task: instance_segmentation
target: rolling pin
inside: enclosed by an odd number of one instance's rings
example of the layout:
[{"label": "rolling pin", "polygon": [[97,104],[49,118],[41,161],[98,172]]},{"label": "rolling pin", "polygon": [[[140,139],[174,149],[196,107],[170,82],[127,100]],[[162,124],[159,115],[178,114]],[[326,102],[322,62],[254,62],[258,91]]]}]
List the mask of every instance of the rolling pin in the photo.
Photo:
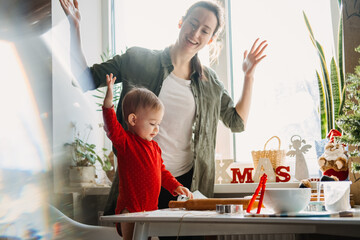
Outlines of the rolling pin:
[{"label": "rolling pin", "polygon": [[[169,208],[184,208],[188,210],[216,210],[216,205],[219,204],[235,204],[237,205],[242,204],[244,209],[246,209],[250,201],[250,199],[238,198],[209,198],[207,199],[192,199],[185,201],[170,201],[169,204]],[[259,201],[256,201],[253,206],[253,208],[257,208],[258,202]]]}]

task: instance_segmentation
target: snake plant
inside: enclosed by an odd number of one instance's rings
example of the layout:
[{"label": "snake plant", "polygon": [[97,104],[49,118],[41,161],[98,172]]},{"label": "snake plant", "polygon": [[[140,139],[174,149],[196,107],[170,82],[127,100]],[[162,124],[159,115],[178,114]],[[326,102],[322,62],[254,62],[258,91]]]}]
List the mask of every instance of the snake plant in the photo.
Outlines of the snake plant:
[{"label": "snake plant", "polygon": [[316,75],[319,87],[320,107],[319,111],[321,122],[321,136],[323,140],[331,129],[338,129],[336,121],[342,110],[342,106],[344,102],[345,94],[345,87],[343,63],[343,35],[342,14],[340,14],[338,34],[338,42],[337,46],[338,50],[338,63],[336,63],[335,57],[332,57],[330,64],[330,73],[329,73],[322,45],[317,41],[313,32],[309,21],[304,11],[303,13],[304,19],[312,42],[317,51],[320,60],[321,68],[321,74],[316,69]]}]

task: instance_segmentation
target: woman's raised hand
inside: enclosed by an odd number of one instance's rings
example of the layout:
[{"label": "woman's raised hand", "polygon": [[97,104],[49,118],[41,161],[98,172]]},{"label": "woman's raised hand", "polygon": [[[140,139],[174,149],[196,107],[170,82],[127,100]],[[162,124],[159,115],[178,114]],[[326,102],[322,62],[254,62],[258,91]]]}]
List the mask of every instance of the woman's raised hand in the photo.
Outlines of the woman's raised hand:
[{"label": "woman's raised hand", "polygon": [[80,17],[80,12],[78,6],[78,2],[77,0],[73,0],[73,2],[70,1],[72,0],[59,0],[62,7],[65,13],[69,20],[77,26],[80,24],[81,16]]},{"label": "woman's raised hand", "polygon": [[266,40],[262,41],[257,47],[257,41],[258,43],[259,39],[260,38],[256,39],[249,53],[248,53],[247,49],[244,53],[244,59],[242,67],[243,71],[244,71],[245,77],[252,78],[254,75],[256,66],[262,59],[266,57],[266,55],[262,55],[264,51],[268,45],[267,43],[266,45]]}]

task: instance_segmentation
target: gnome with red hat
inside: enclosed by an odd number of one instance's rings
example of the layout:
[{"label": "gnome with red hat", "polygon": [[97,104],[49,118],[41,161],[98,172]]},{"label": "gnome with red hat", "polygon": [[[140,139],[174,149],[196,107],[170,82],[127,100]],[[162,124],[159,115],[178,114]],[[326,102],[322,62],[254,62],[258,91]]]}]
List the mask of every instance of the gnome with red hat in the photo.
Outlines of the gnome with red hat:
[{"label": "gnome with red hat", "polygon": [[336,141],[334,137],[342,135],[337,129],[332,129],[327,136],[329,140],[325,147],[325,150],[318,160],[318,163],[322,172],[324,176],[332,177],[341,181],[346,179],[347,181],[349,172],[348,165],[348,159],[347,152],[344,146]]}]

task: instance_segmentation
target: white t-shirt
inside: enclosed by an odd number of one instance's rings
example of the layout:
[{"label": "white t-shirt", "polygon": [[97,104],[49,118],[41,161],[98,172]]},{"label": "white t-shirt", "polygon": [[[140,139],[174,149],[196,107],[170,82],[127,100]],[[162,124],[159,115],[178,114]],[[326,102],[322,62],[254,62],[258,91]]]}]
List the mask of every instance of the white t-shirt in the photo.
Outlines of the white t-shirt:
[{"label": "white t-shirt", "polygon": [[193,153],[191,150],[192,128],[195,114],[195,102],[193,94],[190,87],[191,81],[179,78],[172,73],[164,80],[159,96],[165,107],[165,111],[163,119],[160,125],[160,129],[158,134],[154,139],[159,145],[162,151],[162,157],[167,170],[168,170],[176,177],[180,176],[190,171],[193,166]]}]

